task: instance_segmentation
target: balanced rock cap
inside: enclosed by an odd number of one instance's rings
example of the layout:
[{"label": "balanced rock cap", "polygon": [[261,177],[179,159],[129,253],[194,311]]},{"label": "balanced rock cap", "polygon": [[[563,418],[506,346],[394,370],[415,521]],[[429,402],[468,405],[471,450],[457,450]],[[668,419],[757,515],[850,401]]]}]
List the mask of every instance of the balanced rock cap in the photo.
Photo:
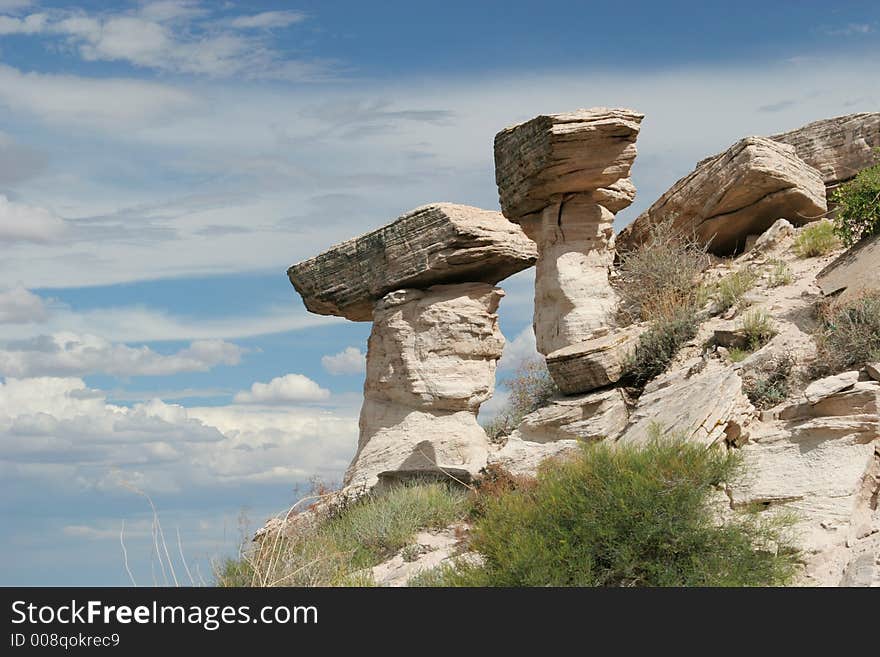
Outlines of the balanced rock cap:
[{"label": "balanced rock cap", "polygon": [[506,220],[500,213],[469,206],[447,203],[435,203],[411,210],[390,224],[359,237],[344,242],[315,257],[288,268],[288,278],[302,297],[307,309],[317,314],[341,316],[354,321],[371,321],[375,302],[389,292],[404,288],[426,288],[433,285],[466,282],[481,282],[493,285],[513,274],[533,265],[537,258],[536,246],[517,225]]},{"label": "balanced rock cap", "polygon": [[[637,152],[635,144],[644,115],[629,109],[591,108],[562,114],[542,115],[520,124],[506,128],[496,135],[494,143],[496,178],[502,212],[513,222],[540,211],[551,203],[551,197],[556,194],[588,192],[611,187],[618,181],[629,177]],[[630,185],[618,185],[610,195],[614,196],[635,191]]]}]

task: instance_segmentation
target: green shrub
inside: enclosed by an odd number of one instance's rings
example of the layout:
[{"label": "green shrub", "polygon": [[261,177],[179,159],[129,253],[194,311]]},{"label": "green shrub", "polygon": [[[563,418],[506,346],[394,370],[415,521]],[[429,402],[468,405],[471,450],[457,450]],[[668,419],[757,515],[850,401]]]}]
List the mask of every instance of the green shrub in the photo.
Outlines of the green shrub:
[{"label": "green shrub", "polygon": [[817,374],[836,373],[856,368],[866,363],[880,360],[880,293],[865,294],[850,300],[833,303],[822,312],[819,330],[815,336],[818,348]]},{"label": "green shrub", "polygon": [[493,420],[484,425],[484,429],[491,440],[496,440],[512,432],[528,414],[548,404],[551,398],[558,393],[558,388],[549,373],[543,358],[536,358],[522,362],[512,376],[499,382],[510,390],[510,395],[506,405]]},{"label": "green shrub", "polygon": [[467,586],[758,586],[785,584],[796,573],[795,554],[787,540],[784,521],[771,521],[752,512],[720,524],[713,499],[717,500],[716,486],[737,476],[742,461],[726,452],[689,442],[656,438],[643,447],[602,444],[588,444],[577,457],[542,467],[534,488],[508,492],[490,500],[484,515],[475,522],[471,547],[483,556],[483,564],[463,563],[421,576],[417,584]]},{"label": "green shrub", "polygon": [[808,225],[800,230],[793,243],[792,247],[796,255],[801,258],[807,258],[825,255],[841,246],[832,223],[826,220],[822,220]]},{"label": "green shrub", "polygon": [[793,272],[788,264],[781,260],[774,259],[767,262],[770,267],[768,281],[769,287],[773,288],[791,284],[794,280]]},{"label": "green shrub", "polygon": [[731,362],[736,363],[740,362],[746,359],[753,352],[747,349],[733,347],[728,350],[728,355]]},{"label": "green shrub", "polygon": [[698,276],[711,264],[706,247],[693,238],[675,231],[671,221],[665,221],[652,226],[646,241],[633,250],[620,254],[614,283],[620,295],[622,312],[626,321],[661,321],[669,319],[684,307],[697,309],[704,302]]},{"label": "green shrub", "polygon": [[658,320],[641,335],[633,352],[626,357],[623,367],[624,373],[622,380],[623,384],[640,388],[653,378],[664,372],[681,347],[696,335],[698,326],[696,318],[692,311],[683,311],[667,320]]},{"label": "green shrub", "polygon": [[786,353],[769,360],[758,366],[755,370],[745,373],[743,377],[743,389],[749,399],[757,409],[768,409],[784,401],[791,394],[795,361],[791,354]]},{"label": "green shrub", "polygon": [[741,326],[745,336],[747,347],[750,351],[755,351],[759,349],[777,334],[770,316],[765,310],[755,309],[744,314],[741,320]]},{"label": "green shrub", "polygon": [[369,494],[348,506],[310,523],[282,532],[271,532],[258,543],[243,551],[240,559],[229,559],[218,567],[215,576],[218,586],[311,586],[366,585],[372,582],[364,571],[388,558],[407,545],[419,530],[427,528],[441,528],[468,516],[471,502],[467,490],[440,483],[425,483],[413,482],[392,488],[384,493]]},{"label": "green shrub", "polygon": [[749,267],[747,267],[731,273],[724,277],[715,284],[714,292],[713,296],[718,307],[718,311],[722,312],[741,302],[745,293],[752,289],[756,283],[759,277],[756,271]]},{"label": "green shrub", "polygon": [[880,232],[880,164],[861,171],[853,180],[840,186],[833,194],[831,199],[837,206],[834,224],[835,231],[847,247],[865,237]]}]

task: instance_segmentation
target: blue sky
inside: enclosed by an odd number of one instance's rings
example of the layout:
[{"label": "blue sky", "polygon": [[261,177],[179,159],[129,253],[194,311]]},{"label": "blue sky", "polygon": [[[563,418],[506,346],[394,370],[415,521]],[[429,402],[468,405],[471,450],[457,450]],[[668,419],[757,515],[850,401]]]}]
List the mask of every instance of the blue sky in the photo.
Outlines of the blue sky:
[{"label": "blue sky", "polygon": [[[123,521],[130,565],[139,585],[163,580],[152,552],[152,522],[144,492],[155,501],[180,576],[177,535],[187,562],[209,581],[212,559],[235,552],[243,513],[253,527],[294,500],[311,475],[337,480],[354,452],[368,325],[309,315],[285,277],[286,267],[337,242],[385,224],[409,208],[439,199],[497,208],[491,138],[503,127],[538,114],[592,106],[629,106],[646,113],[633,174],[639,197],[616,221],[622,227],[697,161],[748,134],[772,134],[824,117],[879,108],[880,13],[874,2],[602,3],[472,2],[75,2],[0,1],[0,322],[0,548],[5,565],[0,584],[127,584],[119,539]],[[503,369],[530,353],[531,272],[524,272],[502,283],[501,327],[509,342]],[[486,411],[503,403],[503,387]]]}]

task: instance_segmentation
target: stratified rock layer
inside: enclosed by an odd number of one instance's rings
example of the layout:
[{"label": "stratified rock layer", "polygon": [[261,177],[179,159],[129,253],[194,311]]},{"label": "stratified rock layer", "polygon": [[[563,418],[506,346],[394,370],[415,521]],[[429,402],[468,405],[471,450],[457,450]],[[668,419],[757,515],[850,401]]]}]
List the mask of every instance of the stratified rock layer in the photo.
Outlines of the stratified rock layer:
[{"label": "stratified rock layer", "polygon": [[873,149],[880,148],[880,112],[852,114],[813,122],[795,130],[775,135],[771,139],[794,146],[800,158],[819,172],[826,186],[831,188],[854,177],[861,170],[878,161]]},{"label": "stratified rock layer", "polygon": [[364,403],[361,412],[358,452],[345,477],[345,484],[371,487],[377,483],[381,473],[396,471],[412,476],[417,473],[447,472],[458,478],[475,475],[486,463],[489,440],[475,418],[480,404],[493,395],[496,361],[501,357],[504,341],[498,327],[496,311],[503,294],[502,290],[484,283],[431,286],[424,290],[400,290],[388,294],[376,304],[368,347]]},{"label": "stratified rock layer", "polygon": [[537,256],[536,248],[518,226],[508,221],[499,213],[468,206],[446,203],[437,203],[414,209],[390,224],[360,237],[344,242],[317,256],[288,268],[289,279],[301,296],[307,309],[318,314],[341,316],[356,321],[369,321],[376,301],[389,292],[405,288],[422,288],[437,284],[464,282],[495,283],[534,264]]},{"label": "stratified rock layer", "polygon": [[816,281],[824,295],[828,296],[839,294],[842,299],[851,298],[863,292],[880,291],[880,235],[875,235],[864,239],[842,254],[821,271],[817,276]]},{"label": "stratified rock layer", "polygon": [[629,183],[615,184],[630,176],[630,170],[637,153],[635,144],[644,115],[628,109],[592,108],[566,113],[541,116],[503,130],[496,135],[494,144],[496,176],[502,210],[505,216],[516,221],[543,210],[558,193],[596,192],[595,202],[604,200],[620,210],[632,201],[635,190]]},{"label": "stratified rock layer", "polygon": [[565,440],[593,441],[616,438],[627,425],[628,411],[625,395],[621,389],[610,388],[604,390],[576,396],[555,398],[543,407],[524,417],[518,429],[519,433],[523,440],[538,443],[544,443]]},{"label": "stratified rock layer", "polygon": [[822,216],[827,209],[824,181],[816,170],[798,157],[793,146],[760,137],[748,137],[738,142],[723,153],[701,161],[692,173],[677,182],[618,235],[618,247],[628,249],[633,248],[647,239],[651,225],[669,220],[676,229],[687,235],[692,234],[715,254],[726,255],[743,250],[748,235],[761,233],[779,218],[784,218],[798,226]]}]

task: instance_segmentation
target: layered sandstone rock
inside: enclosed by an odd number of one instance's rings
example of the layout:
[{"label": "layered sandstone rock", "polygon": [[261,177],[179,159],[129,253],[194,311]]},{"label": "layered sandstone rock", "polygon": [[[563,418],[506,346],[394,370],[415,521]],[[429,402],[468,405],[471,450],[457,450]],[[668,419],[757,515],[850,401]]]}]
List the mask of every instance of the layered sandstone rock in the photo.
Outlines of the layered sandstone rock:
[{"label": "layered sandstone rock", "polygon": [[842,254],[821,271],[817,276],[817,283],[825,296],[838,295],[843,299],[852,298],[863,292],[874,291],[880,291],[880,235],[875,235],[864,239]]},{"label": "layered sandstone rock", "polygon": [[307,309],[318,314],[342,316],[354,321],[370,321],[375,302],[389,292],[404,288],[419,288],[442,283],[475,282],[495,283],[534,264],[537,254],[535,246],[517,226],[508,221],[499,213],[468,206],[448,203],[436,203],[414,209],[387,226],[338,245],[319,255],[289,268],[288,277],[301,296]]},{"label": "layered sandstone rock", "polygon": [[524,417],[518,429],[521,439],[536,443],[543,443],[565,440],[593,441],[616,438],[627,425],[628,415],[627,401],[623,391],[616,388],[610,388],[605,390],[581,395],[553,399],[549,404]]},{"label": "layered sandstone rock", "polygon": [[813,122],[795,130],[775,135],[771,139],[793,146],[800,158],[819,172],[826,186],[830,189],[854,177],[859,171],[872,165],[877,161],[874,149],[880,147],[880,112],[866,112],[831,118]]},{"label": "layered sandstone rock", "polygon": [[625,363],[636,347],[640,336],[649,326],[645,323],[614,329],[601,329],[588,335],[586,339],[550,353],[546,359],[548,370],[557,386],[565,394],[575,394],[587,392],[615,383],[623,376]]},{"label": "layered sandstone rock", "polygon": [[498,327],[496,310],[504,292],[484,282],[429,287],[423,290],[407,289],[389,293],[378,302],[373,313],[373,327],[368,344],[367,367],[358,451],[345,477],[345,485],[375,486],[381,473],[397,471],[412,475],[422,472],[447,472],[456,478],[472,476],[485,466],[489,440],[475,418],[480,404],[490,398],[494,389],[496,361],[501,357],[504,341]]},{"label": "layered sandstone rock", "polygon": [[761,233],[781,217],[798,226],[822,216],[827,210],[824,181],[817,171],[798,157],[793,146],[760,137],[749,137],[739,141],[725,152],[701,161],[692,173],[678,181],[651,206],[620,233],[617,239],[620,248],[633,248],[648,238],[651,225],[669,220],[677,230],[689,235],[693,234],[715,254],[725,255],[744,250],[747,236]]},{"label": "layered sandstone rock", "polygon": [[618,300],[608,280],[608,271],[614,259],[613,213],[630,205],[636,192],[628,177],[636,154],[636,141],[643,115],[628,109],[593,108],[565,114],[545,115],[501,131],[495,138],[496,179],[502,210],[507,218],[522,225],[526,233],[537,243],[539,256],[536,269],[534,326],[538,351],[545,355],[583,340],[589,333],[612,323]]}]

